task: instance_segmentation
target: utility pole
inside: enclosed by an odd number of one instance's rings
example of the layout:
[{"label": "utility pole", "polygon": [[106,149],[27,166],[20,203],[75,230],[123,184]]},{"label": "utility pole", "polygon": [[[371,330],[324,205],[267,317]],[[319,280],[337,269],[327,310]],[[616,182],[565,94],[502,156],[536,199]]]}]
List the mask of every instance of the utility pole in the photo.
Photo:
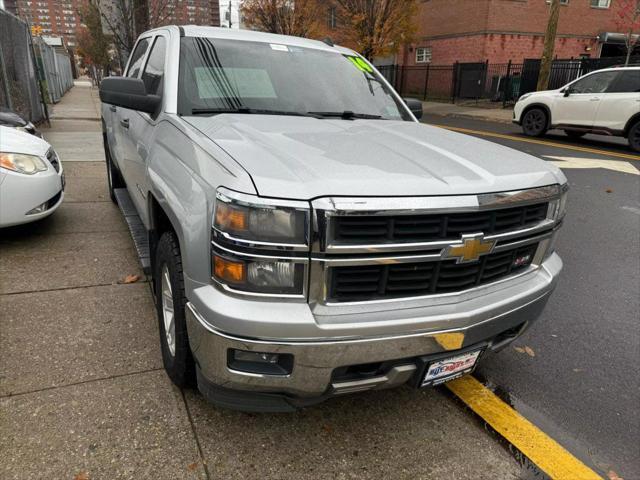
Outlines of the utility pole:
[{"label": "utility pole", "polygon": [[232,4],[231,0],[229,0],[228,13],[229,17],[228,21],[229,25],[228,26],[230,30],[232,27]]},{"label": "utility pole", "polygon": [[551,0],[550,14],[544,40],[544,48],[537,85],[537,91],[546,90],[548,87],[551,68],[553,60],[555,42],[560,10],[560,0]]}]

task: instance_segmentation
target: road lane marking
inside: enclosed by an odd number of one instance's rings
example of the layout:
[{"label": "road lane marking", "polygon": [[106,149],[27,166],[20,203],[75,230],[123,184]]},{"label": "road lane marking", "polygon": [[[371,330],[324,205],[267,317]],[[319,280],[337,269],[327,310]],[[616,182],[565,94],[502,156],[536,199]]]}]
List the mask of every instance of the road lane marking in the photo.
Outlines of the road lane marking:
[{"label": "road lane marking", "polygon": [[444,384],[470,408],[497,432],[514,446],[541,470],[553,479],[602,480],[600,476],[571,454],[555,441],[504,402],[491,391],[470,375],[463,377]]},{"label": "road lane marking", "polygon": [[462,133],[513,140],[519,142],[536,144],[549,146],[571,150],[585,152],[614,157],[623,158],[636,161],[640,161],[640,156],[637,155],[621,153],[595,149],[587,147],[583,147],[536,139],[535,138],[523,137],[486,131],[476,130],[437,124],[430,124],[430,125],[458,132]]},{"label": "road lane marking", "polygon": [[605,160],[589,158],[574,157],[549,156],[545,155],[542,157],[554,160],[552,163],[561,168],[578,169],[590,169],[601,168],[636,175],[640,175],[640,171],[629,162],[617,160]]}]

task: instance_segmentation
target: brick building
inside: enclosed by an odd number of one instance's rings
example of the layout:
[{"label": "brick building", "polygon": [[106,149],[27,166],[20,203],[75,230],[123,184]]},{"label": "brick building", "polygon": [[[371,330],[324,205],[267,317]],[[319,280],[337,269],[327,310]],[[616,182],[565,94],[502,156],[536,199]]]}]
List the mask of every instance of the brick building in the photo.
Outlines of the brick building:
[{"label": "brick building", "polygon": [[[431,63],[437,65],[488,60],[492,63],[521,62],[526,58],[541,58],[549,12],[549,2],[544,0],[419,0],[420,4],[418,32],[414,43],[401,49],[395,60],[397,64],[416,65]],[[621,43],[621,37],[617,35],[615,17],[618,0],[561,0],[561,9],[555,51],[557,58],[575,58],[625,55]]]},{"label": "brick building", "polygon": [[[66,45],[73,48],[76,44],[75,33],[81,24],[79,12],[89,0],[7,0],[11,3],[5,3],[5,7],[10,7],[16,15],[22,18],[32,25],[40,27],[41,35],[64,37]],[[170,0],[166,2],[162,0],[148,0],[152,18],[155,15],[161,18],[161,24],[189,24],[219,26],[220,22],[219,0]],[[105,5],[109,2],[102,0],[101,5]],[[159,7],[162,11],[158,12]]]},{"label": "brick building", "polygon": [[64,37],[66,46],[74,47],[76,43],[75,36],[75,31],[81,24],[78,12],[86,4],[87,0],[15,0],[16,14],[33,26],[37,26],[41,28],[41,34],[45,36],[55,36]]}]

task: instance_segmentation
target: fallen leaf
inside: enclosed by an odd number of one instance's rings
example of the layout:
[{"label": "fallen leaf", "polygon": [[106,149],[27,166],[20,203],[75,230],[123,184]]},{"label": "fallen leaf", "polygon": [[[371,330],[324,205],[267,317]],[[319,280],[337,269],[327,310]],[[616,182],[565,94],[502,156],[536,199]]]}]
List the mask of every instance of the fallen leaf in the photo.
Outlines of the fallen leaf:
[{"label": "fallen leaf", "polygon": [[611,193],[614,191],[610,188],[608,188],[604,191],[607,193]]},{"label": "fallen leaf", "polygon": [[332,433],[332,429],[333,430],[331,426],[329,425],[323,425],[323,430],[327,433]]},{"label": "fallen leaf", "polygon": [[527,346],[525,346],[524,349],[527,354],[531,357],[535,357],[535,353],[533,349],[531,347]]},{"label": "fallen leaf", "polygon": [[187,468],[189,471],[193,471],[197,469],[198,468],[198,464],[199,463],[195,462],[188,465]]},{"label": "fallen leaf", "polygon": [[73,480],[89,480],[90,476],[89,478],[88,472],[87,474],[85,471],[79,473],[74,476]]},{"label": "fallen leaf", "polygon": [[525,349],[521,347],[514,347],[515,350],[520,353],[525,353]]},{"label": "fallen leaf", "polygon": [[609,470],[607,474],[607,476],[609,479],[610,480],[624,480],[623,478],[618,476],[616,472],[612,470]]},{"label": "fallen leaf", "polygon": [[121,283],[125,284],[129,284],[137,282],[140,278],[140,276],[136,274],[132,274],[128,275],[123,279]]},{"label": "fallen leaf", "polygon": [[575,368],[574,367],[573,372],[578,373],[582,372],[584,370],[579,368]]}]

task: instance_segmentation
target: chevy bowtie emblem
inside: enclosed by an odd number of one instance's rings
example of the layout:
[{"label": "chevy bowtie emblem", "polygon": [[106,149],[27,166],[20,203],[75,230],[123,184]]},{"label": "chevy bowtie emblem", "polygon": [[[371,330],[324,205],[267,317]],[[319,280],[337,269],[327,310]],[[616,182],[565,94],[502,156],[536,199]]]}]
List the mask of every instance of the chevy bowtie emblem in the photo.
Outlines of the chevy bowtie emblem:
[{"label": "chevy bowtie emblem", "polygon": [[448,259],[457,259],[456,263],[464,263],[476,261],[478,260],[480,256],[491,253],[495,245],[495,240],[485,240],[483,233],[478,234],[462,235],[462,240],[446,247],[443,253],[443,258]]}]

